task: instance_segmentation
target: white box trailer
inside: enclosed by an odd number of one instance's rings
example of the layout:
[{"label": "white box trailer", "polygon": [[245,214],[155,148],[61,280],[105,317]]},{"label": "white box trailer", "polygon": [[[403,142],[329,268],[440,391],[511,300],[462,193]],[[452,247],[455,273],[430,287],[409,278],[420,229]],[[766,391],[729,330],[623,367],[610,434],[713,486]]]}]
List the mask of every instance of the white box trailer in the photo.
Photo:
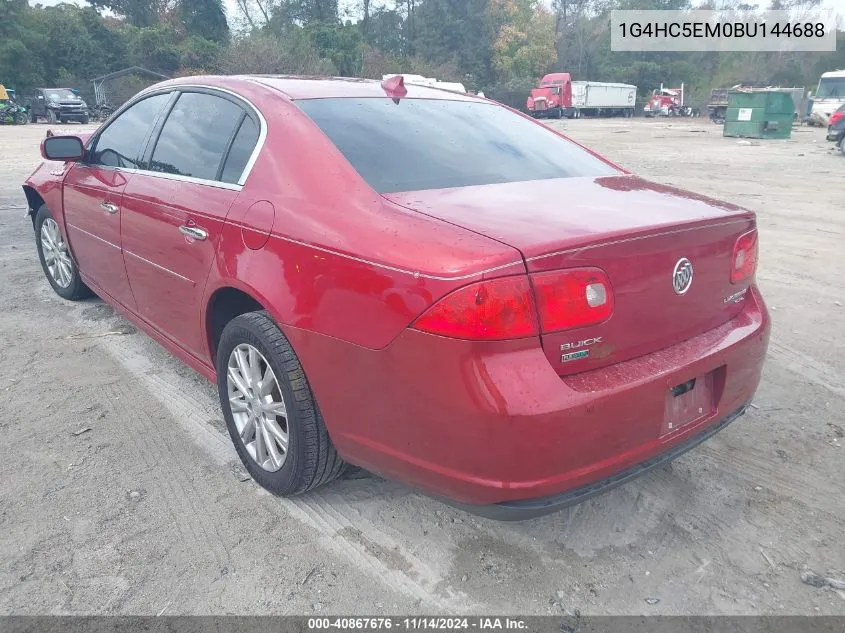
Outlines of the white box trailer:
[{"label": "white box trailer", "polygon": [[[412,74],[402,74],[405,84],[431,87],[458,93],[467,93],[466,88],[462,83],[456,82],[447,82],[441,81],[435,78],[428,78],[420,75]],[[396,74],[383,75],[383,80],[387,80],[398,75]]]},{"label": "white box trailer", "polygon": [[585,81],[572,81],[572,117],[577,118],[583,115],[588,116],[622,116],[629,117],[633,116],[636,102],[637,86],[619,83],[609,83]]}]

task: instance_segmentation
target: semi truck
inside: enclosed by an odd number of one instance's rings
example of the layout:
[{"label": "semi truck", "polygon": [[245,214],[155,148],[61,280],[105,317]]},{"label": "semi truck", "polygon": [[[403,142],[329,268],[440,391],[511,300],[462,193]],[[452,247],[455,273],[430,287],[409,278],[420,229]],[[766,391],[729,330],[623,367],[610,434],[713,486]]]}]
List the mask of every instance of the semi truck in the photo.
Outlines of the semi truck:
[{"label": "semi truck", "polygon": [[586,81],[572,81],[570,73],[552,73],[543,77],[538,87],[532,89],[526,101],[526,109],[533,117],[576,118],[583,116],[633,116],[636,101],[637,87],[629,84]]},{"label": "semi truck", "polygon": [[670,117],[679,116],[692,117],[694,112],[692,107],[686,103],[686,94],[683,82],[679,88],[665,88],[662,83],[660,88],[653,90],[650,98],[644,107],[644,116],[648,118],[653,117],[666,116]]},{"label": "semi truck", "polygon": [[829,118],[841,105],[845,104],[845,69],[822,73],[816,93],[813,97],[809,120],[810,124],[824,127],[828,126]]}]

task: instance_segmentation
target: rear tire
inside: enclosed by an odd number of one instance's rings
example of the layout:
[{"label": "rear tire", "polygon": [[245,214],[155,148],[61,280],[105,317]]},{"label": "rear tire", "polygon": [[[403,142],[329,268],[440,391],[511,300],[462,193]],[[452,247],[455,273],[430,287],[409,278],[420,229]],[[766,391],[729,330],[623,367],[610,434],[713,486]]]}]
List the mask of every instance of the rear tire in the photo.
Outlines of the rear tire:
[{"label": "rear tire", "polygon": [[287,496],[302,494],[333,480],[343,471],[345,464],[333,446],[301,365],[289,342],[266,311],[245,313],[230,321],[223,330],[217,352],[217,381],[221,406],[231,438],[242,462],[255,481],[273,494]]},{"label": "rear tire", "polygon": [[82,282],[77,265],[56,221],[46,205],[42,205],[36,214],[34,223],[37,251],[42,268],[51,286],[58,295],[67,300],[75,301],[92,296],[91,290]]},{"label": "rear tire", "polygon": [[840,138],[839,143],[839,150],[842,155],[845,156],[845,135],[844,135]]}]

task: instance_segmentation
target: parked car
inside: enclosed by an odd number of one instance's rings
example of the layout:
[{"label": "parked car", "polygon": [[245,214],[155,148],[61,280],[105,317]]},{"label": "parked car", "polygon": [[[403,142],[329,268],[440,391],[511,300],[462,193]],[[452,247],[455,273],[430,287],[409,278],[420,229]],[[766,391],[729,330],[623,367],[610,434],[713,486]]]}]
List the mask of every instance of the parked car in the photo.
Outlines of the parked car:
[{"label": "parked car", "polygon": [[30,119],[35,124],[40,118],[51,124],[59,122],[63,124],[72,121],[88,124],[90,116],[86,102],[75,92],[71,89],[65,88],[38,88],[28,100]]},{"label": "parked car", "polygon": [[539,123],[490,100],[404,84],[402,77],[379,81],[258,77],[189,77],[167,81],[139,93],[90,137],[56,135],[41,141],[45,163],[24,182],[42,267],[56,294],[73,301],[95,292],[196,371],[217,383],[223,414],[238,454],[255,481],[276,495],[295,495],[329,482],[349,463],[402,481],[480,514],[511,519],[541,515],[608,489],[683,453],[743,414],[759,383],[771,324],[756,282],[757,233],[754,213],[728,203],[641,179]]},{"label": "parked car", "polygon": [[829,116],[828,123],[828,127],[827,140],[832,141],[836,144],[842,154],[845,155],[845,103]]}]

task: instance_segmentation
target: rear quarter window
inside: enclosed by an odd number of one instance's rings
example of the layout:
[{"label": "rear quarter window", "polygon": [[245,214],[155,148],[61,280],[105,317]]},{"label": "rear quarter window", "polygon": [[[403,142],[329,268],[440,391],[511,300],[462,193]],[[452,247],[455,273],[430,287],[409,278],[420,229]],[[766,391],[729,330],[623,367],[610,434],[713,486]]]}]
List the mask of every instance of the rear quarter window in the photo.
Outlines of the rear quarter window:
[{"label": "rear quarter window", "polygon": [[310,117],[338,148],[357,171],[378,193],[388,193],[559,178],[587,176],[593,177],[618,173],[614,168],[577,145],[539,125],[495,104],[467,101],[404,99],[397,103],[387,98],[298,100],[295,104]]}]

